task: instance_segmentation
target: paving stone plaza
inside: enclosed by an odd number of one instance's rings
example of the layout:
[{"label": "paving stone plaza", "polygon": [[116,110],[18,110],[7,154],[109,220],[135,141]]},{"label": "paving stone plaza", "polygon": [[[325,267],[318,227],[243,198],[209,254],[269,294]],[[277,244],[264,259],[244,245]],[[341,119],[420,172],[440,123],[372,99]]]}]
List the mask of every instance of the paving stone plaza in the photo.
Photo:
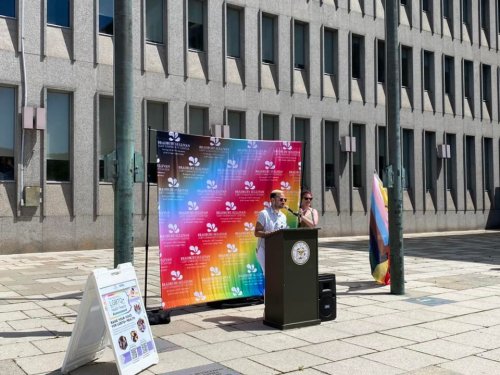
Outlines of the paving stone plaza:
[{"label": "paving stone plaza", "polygon": [[[303,375],[322,374],[500,374],[500,261],[499,232],[472,232],[429,234],[405,237],[405,256],[406,294],[402,296],[391,295],[389,287],[376,285],[371,279],[366,238],[328,238],[320,240],[319,273],[335,273],[337,278],[337,319],[318,326],[282,331],[262,325],[263,305],[223,309],[197,306],[173,310],[171,324],[152,326],[160,359],[159,364],[149,368],[142,374],[299,374]],[[113,250],[101,250],[9,255],[0,255],[0,374],[59,374],[76,318],[86,280],[92,269],[113,266]],[[159,273],[157,249],[151,249],[148,282],[148,307],[159,306]],[[107,349],[98,361],[76,370],[73,374],[118,374],[111,349]],[[135,249],[135,264],[142,290],[144,279],[144,249]]]}]

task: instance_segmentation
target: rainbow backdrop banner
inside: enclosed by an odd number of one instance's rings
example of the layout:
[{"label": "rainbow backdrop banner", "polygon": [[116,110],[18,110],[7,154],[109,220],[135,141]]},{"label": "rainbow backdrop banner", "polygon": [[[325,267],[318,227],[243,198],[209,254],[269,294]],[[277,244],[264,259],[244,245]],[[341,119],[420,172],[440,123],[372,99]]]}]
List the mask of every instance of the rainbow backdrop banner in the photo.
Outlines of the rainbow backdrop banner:
[{"label": "rainbow backdrop banner", "polygon": [[[257,215],[269,202],[269,193],[275,189],[282,189],[288,199],[288,204],[294,211],[298,211],[300,190],[302,143],[283,141],[258,141],[198,136],[172,132],[157,132],[158,162],[160,272],[162,307],[165,309],[213,301],[262,295],[264,287],[264,276],[255,255],[257,242],[254,231]],[[286,211],[289,228],[297,228],[297,218]]]}]

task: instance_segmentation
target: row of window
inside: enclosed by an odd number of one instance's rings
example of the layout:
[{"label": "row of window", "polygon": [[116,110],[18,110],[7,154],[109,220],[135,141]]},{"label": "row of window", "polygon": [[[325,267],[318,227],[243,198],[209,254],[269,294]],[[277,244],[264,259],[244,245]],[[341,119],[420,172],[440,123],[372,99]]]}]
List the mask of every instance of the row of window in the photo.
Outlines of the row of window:
[{"label": "row of window", "polygon": [[[47,105],[47,129],[45,133],[46,177],[48,181],[70,181],[70,164],[71,156],[70,143],[72,128],[72,94],[66,92],[48,91],[46,99]],[[15,162],[14,132],[16,121],[16,88],[0,86],[0,131],[3,136],[0,139],[0,180],[5,181],[14,180]],[[113,98],[100,95],[98,103],[99,120],[98,135],[99,180],[104,181],[104,158],[115,150],[114,106]],[[325,121],[323,137],[324,159],[324,188],[336,188],[336,179],[340,174],[335,159],[339,152],[339,131],[337,122]],[[350,134],[356,140],[356,152],[350,154],[352,169],[352,187],[363,188],[366,184],[363,178],[367,167],[365,148],[365,124],[350,124]],[[438,146],[435,132],[425,131],[423,137],[423,172],[426,191],[435,191],[438,172]],[[414,131],[410,129],[402,129],[401,142],[404,173],[403,184],[405,189],[413,189],[414,159]],[[456,135],[447,133],[444,137],[444,144],[449,146],[449,154],[444,163],[445,188],[455,194],[457,190],[457,144]],[[464,177],[467,190],[474,191],[476,184],[475,136],[464,135]],[[147,100],[144,107],[146,122],[153,130],[167,130],[167,104]],[[493,138],[484,137],[482,141],[483,153],[482,167],[484,191],[494,191],[493,170]],[[189,106],[187,124],[189,134],[208,135],[208,108]],[[383,179],[385,167],[389,164],[386,127],[377,125],[375,142],[376,158],[376,168]],[[262,113],[259,138],[266,140],[280,140],[279,115]],[[230,126],[230,138],[245,138],[246,112],[227,110],[225,114],[225,122]],[[292,139],[310,144],[310,120],[306,118],[293,117]],[[149,153],[147,161],[150,181],[156,182],[156,131],[150,133]],[[306,175],[306,185],[310,186],[310,176]],[[306,172],[311,163],[306,159]]]}]

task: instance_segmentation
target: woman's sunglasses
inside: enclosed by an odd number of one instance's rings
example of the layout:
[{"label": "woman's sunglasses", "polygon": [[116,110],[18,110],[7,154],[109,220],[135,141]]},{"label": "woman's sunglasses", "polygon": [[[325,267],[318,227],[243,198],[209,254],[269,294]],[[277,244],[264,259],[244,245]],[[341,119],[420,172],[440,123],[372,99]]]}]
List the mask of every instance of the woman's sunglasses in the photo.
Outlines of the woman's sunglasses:
[{"label": "woman's sunglasses", "polygon": [[311,200],[312,202],[313,198],[311,197],[305,197],[302,199],[307,200]]}]

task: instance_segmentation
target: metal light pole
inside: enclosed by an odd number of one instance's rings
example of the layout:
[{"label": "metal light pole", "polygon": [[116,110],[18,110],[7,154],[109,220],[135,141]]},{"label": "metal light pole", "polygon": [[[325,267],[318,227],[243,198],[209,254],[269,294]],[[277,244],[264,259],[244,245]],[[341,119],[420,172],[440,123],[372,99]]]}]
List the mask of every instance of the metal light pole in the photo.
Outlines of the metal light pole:
[{"label": "metal light pole", "polygon": [[404,257],[402,211],[402,171],[400,133],[400,65],[398,33],[399,0],[386,0],[386,40],[387,72],[386,77],[387,91],[386,112],[388,135],[389,158],[392,169],[392,184],[389,184],[388,193],[389,233],[390,251],[391,294],[401,295],[405,294],[404,281]]},{"label": "metal light pole", "polygon": [[134,196],[133,192],[134,180],[134,131],[133,116],[134,112],[133,91],[133,52],[132,29],[132,0],[114,0],[114,96],[116,139],[116,171],[114,209],[114,262],[115,268],[118,264],[133,261],[134,237],[133,217],[134,209]]}]

